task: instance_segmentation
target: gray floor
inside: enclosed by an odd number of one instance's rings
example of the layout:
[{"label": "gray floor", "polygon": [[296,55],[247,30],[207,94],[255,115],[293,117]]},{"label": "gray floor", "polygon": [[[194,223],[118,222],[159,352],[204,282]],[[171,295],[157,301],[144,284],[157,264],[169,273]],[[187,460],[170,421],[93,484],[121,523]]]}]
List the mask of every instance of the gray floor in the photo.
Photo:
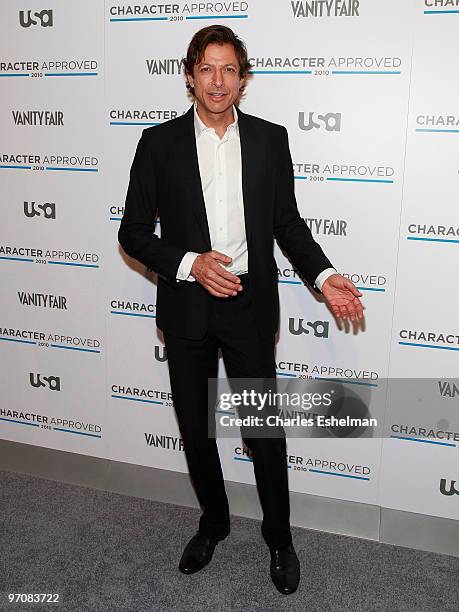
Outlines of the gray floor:
[{"label": "gray floor", "polygon": [[231,535],[217,547],[211,564],[195,576],[184,576],[178,572],[177,565],[183,546],[194,533],[199,513],[195,510],[0,470],[0,591],[31,592],[61,592],[64,604],[56,609],[73,611],[211,611],[295,610],[324,612],[333,611],[404,611],[459,611],[459,559],[350,537],[297,528],[293,529],[294,542],[302,566],[302,581],[295,595],[281,596],[274,588],[269,577],[269,552],[261,538],[258,521],[233,517]]}]

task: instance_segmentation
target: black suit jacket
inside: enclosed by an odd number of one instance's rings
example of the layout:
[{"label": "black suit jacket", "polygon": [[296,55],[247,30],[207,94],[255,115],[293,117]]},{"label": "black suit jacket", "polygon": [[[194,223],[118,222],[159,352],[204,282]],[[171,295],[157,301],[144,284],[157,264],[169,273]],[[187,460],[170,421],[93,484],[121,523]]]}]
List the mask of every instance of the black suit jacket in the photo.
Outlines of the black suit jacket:
[{"label": "black suit jacket", "polygon": [[[192,106],[185,114],[158,126],[145,128],[138,143],[131,168],[124,213],[117,237],[125,252],[158,274],[156,325],[167,333],[189,338],[201,338],[207,330],[208,293],[199,282],[176,281],[176,272],[187,250],[202,253],[212,250],[199,170],[194,127],[194,115]],[[277,333],[279,319],[278,278],[276,261],[273,255],[274,236],[300,274],[313,287],[318,274],[332,265],[312,236],[309,228],[299,214],[294,192],[294,176],[286,128],[243,112],[237,107],[242,163],[242,183],[246,233],[248,248],[248,268],[255,291],[255,304],[260,333],[268,335]],[[160,213],[161,239],[155,234],[155,215]]]}]

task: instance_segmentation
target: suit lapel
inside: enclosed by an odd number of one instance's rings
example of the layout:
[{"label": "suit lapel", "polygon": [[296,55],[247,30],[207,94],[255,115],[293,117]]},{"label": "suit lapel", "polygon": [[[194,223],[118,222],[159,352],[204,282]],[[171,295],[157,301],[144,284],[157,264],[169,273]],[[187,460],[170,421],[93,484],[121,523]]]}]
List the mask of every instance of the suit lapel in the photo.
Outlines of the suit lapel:
[{"label": "suit lapel", "polygon": [[183,134],[182,147],[177,150],[178,156],[184,158],[179,160],[187,173],[187,177],[191,182],[191,190],[189,194],[193,211],[197,218],[200,229],[208,251],[211,250],[211,242],[201,180],[199,166],[194,125],[194,105],[183,115],[185,122],[185,129]]},{"label": "suit lapel", "polygon": [[256,165],[256,161],[258,157],[257,144],[256,136],[253,132],[253,127],[249,119],[237,106],[238,120],[241,151],[242,179],[243,200],[247,245],[249,243],[254,222],[256,191],[255,175]]}]

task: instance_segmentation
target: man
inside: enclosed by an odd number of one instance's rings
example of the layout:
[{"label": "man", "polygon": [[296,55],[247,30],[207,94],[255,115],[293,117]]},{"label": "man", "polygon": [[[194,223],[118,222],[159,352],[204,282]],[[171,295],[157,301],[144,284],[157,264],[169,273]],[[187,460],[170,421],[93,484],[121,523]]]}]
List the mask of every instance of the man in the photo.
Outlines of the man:
[{"label": "man", "polygon": [[[187,575],[199,571],[211,560],[216,544],[230,534],[230,516],[216,441],[208,432],[208,379],[217,378],[219,347],[229,378],[275,378],[274,347],[279,318],[277,266],[273,254],[274,237],[309,284],[321,291],[336,317],[362,318],[361,294],[351,282],[336,272],[300,216],[295,199],[292,164],[286,128],[243,113],[236,104],[245,85],[250,68],[244,43],[227,27],[215,25],[199,30],[191,40],[184,63],[187,86],[194,97],[194,105],[182,116],[142,132],[132,164],[124,214],[119,231],[119,242],[127,253],[158,273],[156,324],[164,333],[173,400],[191,477],[202,511],[198,531],[184,549],[178,568]],[[285,435],[275,438],[242,438],[253,454],[254,471],[263,512],[262,534],[271,552],[270,574],[277,589],[284,594],[295,592],[301,572],[290,534]],[[154,234],[154,217],[160,211],[161,239]]]}]

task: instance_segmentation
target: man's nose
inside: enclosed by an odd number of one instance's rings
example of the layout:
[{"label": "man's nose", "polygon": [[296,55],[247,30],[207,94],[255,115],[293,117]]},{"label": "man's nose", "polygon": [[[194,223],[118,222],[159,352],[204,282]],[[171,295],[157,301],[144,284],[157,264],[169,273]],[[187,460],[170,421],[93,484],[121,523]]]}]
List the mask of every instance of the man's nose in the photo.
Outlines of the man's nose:
[{"label": "man's nose", "polygon": [[223,82],[223,73],[221,69],[217,69],[214,74],[214,78],[213,81],[215,86],[220,87],[222,86]]}]

